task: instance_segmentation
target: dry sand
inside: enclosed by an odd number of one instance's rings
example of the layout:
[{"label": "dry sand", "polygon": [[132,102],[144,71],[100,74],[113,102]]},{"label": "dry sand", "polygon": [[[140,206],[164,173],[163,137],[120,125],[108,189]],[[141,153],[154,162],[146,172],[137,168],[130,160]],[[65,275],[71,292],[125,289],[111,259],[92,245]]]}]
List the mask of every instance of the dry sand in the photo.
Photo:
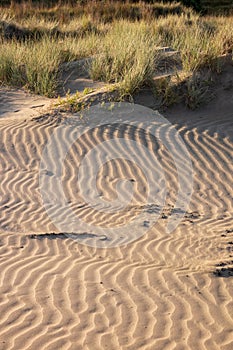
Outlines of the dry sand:
[{"label": "dry sand", "polygon": [[[176,127],[186,143],[193,163],[194,175],[194,188],[189,209],[179,226],[171,235],[165,231],[169,210],[169,203],[173,203],[176,195],[177,185],[174,164],[161,146],[157,148],[169,185],[169,201],[156,225],[142,237],[129,245],[108,249],[94,248],[79,244],[73,240],[61,235],[56,238],[52,235],[37,239],[32,234],[57,232],[44,209],[40,193],[38,174],[42,150],[54,129],[60,122],[59,118],[53,117],[34,119],[29,115],[6,115],[0,119],[0,214],[0,349],[7,350],[39,349],[54,350],[60,349],[85,350],[118,349],[177,350],[187,349],[196,350],[231,350],[233,346],[233,277],[227,277],[233,264],[232,175],[233,136],[232,129],[232,100],[198,112],[187,112],[183,109],[169,110],[166,115]],[[107,220],[104,215],[94,213],[90,208],[80,205],[76,191],[76,167],[82,148],[87,150],[95,144],[108,138],[109,134],[100,129],[90,134],[85,135],[67,163],[64,186],[75,212],[89,221],[101,224]],[[143,190],[145,179],[125,162],[118,161],[104,169],[100,175],[106,174],[105,180],[99,180],[98,187],[109,200],[114,198],[115,185],[107,176],[108,171],[110,178],[125,176],[136,179],[135,190],[135,207],[144,201]],[[216,269],[226,268],[217,276],[213,274],[217,264],[223,264]],[[126,211],[123,216],[124,221],[130,213]],[[139,137],[135,131],[135,141]]]},{"label": "dry sand", "polygon": [[51,105],[52,101],[51,99],[36,95],[31,94],[19,89],[12,89],[0,87],[0,118],[7,117],[11,117],[13,116],[18,118],[28,116],[35,116],[39,115]]}]

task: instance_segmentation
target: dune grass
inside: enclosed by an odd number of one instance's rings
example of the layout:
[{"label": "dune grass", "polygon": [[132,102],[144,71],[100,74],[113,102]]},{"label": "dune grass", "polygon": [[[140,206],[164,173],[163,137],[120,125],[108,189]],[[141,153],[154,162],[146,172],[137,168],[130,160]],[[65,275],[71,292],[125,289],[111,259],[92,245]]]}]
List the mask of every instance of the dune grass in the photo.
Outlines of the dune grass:
[{"label": "dune grass", "polygon": [[64,23],[68,23],[75,18],[79,18],[85,16],[90,16],[92,22],[102,22],[106,23],[121,19],[134,20],[141,20],[139,19],[149,20],[153,18],[170,14],[180,14],[187,10],[179,1],[171,3],[170,2],[156,1],[150,3],[146,3],[142,1],[135,2],[127,0],[125,1],[112,0],[102,1],[91,0],[61,1],[50,1],[51,6],[47,5],[49,2],[43,1],[39,1],[33,4],[33,1],[21,1],[18,3],[13,0],[7,2],[10,2],[10,6],[2,7],[1,13],[9,15],[19,22],[32,17],[36,17],[39,19],[43,19],[57,21],[61,24]]},{"label": "dune grass", "polygon": [[[159,4],[147,5],[142,3],[134,4],[106,1],[102,11],[97,2],[83,6],[79,3],[74,6],[67,5],[51,7],[18,5],[14,3],[11,7],[0,8],[0,57],[0,84],[23,87],[33,92],[48,96],[55,96],[59,80],[59,71],[62,63],[80,58],[91,56],[95,57],[89,67],[90,76],[94,79],[116,84],[123,95],[131,94],[146,84],[151,84],[157,61],[157,55],[156,46],[169,46],[180,52],[184,71],[195,77],[195,73],[203,68],[220,72],[221,67],[217,58],[221,55],[233,51],[233,17],[220,17],[211,16],[201,17],[189,9],[177,10],[179,5]],[[9,24],[14,25],[19,32],[18,36],[6,37],[5,27]],[[160,90],[166,92],[166,99],[175,96],[167,83]],[[188,88],[191,93],[194,81],[190,79]],[[94,21],[94,10],[99,14]],[[167,14],[157,18],[158,13]]]},{"label": "dune grass", "polygon": [[168,46],[180,51],[184,70],[193,72],[204,67],[217,71],[221,70],[216,59],[223,54],[232,51],[233,45],[233,34],[232,30],[233,22],[233,17],[228,17],[227,22],[225,17],[202,17],[192,12],[190,16],[183,15],[181,16],[169,16],[165,18],[161,18],[157,23],[155,30],[159,33],[161,45]]},{"label": "dune grass", "polygon": [[153,76],[155,64],[155,48],[158,43],[157,38],[152,32],[147,24],[143,22],[137,23],[133,23],[125,21],[120,21],[113,24],[113,25],[106,35],[99,48],[99,55],[95,58],[90,67],[90,75],[95,80],[101,80],[110,83],[117,83],[124,94],[131,94],[144,84],[150,82]]},{"label": "dune grass", "polygon": [[56,41],[52,41],[51,38],[44,38],[39,42],[35,43],[31,42],[17,43],[19,42],[6,42],[1,44],[0,49],[0,81],[5,84],[19,87],[22,86],[35,93],[48,96],[53,96],[57,85],[58,68],[62,60],[61,50],[60,50]]},{"label": "dune grass", "polygon": [[77,41],[76,38],[66,37],[59,39],[44,35],[39,41],[26,41],[18,42],[14,40],[10,41],[2,41],[0,45],[0,83],[6,85],[19,87],[23,87],[34,93],[52,97],[56,95],[56,91],[59,84],[59,68],[63,62],[68,62],[75,59],[88,56],[94,54],[99,41],[99,36],[91,35],[86,39],[81,39]]}]

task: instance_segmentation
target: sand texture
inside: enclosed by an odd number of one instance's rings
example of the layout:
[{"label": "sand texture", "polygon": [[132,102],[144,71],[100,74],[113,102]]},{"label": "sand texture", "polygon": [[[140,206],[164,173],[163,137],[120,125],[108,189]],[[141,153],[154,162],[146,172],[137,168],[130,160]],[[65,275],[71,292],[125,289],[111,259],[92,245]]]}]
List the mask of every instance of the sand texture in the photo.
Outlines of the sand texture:
[{"label": "sand texture", "polygon": [[[231,350],[233,346],[233,279],[232,275],[233,259],[232,180],[233,166],[232,161],[233,149],[232,110],[221,112],[184,115],[179,111],[167,115],[185,142],[192,161],[194,177],[193,191],[189,208],[176,230],[169,235],[166,231],[167,222],[175,201],[178,186],[174,162],[164,148],[152,138],[148,140],[136,130],[130,130],[115,125],[115,129],[97,128],[86,134],[73,146],[67,159],[63,179],[66,196],[75,214],[96,225],[122,225],[141,208],[146,208],[145,190],[147,181],[142,172],[127,161],[120,159],[107,163],[101,170],[97,179],[97,187],[102,196],[111,201],[115,199],[116,178],[127,178],[132,180],[135,195],[131,206],[122,213],[110,215],[96,211],[83,202],[77,189],[77,165],[85,152],[95,145],[112,137],[130,137],[137,142],[142,142],[150,149],[156,150],[166,177],[169,194],[158,222],[143,236],[130,244],[108,249],[95,248],[80,244],[59,232],[44,209],[39,186],[39,170],[42,151],[52,133],[68,116],[49,116],[41,117],[6,115],[0,119],[0,330],[0,349],[5,350],[80,350],[121,350],[186,350]],[[65,212],[55,207],[60,218],[66,217]],[[170,144],[177,142],[168,136]],[[157,208],[151,204],[150,210]]]}]

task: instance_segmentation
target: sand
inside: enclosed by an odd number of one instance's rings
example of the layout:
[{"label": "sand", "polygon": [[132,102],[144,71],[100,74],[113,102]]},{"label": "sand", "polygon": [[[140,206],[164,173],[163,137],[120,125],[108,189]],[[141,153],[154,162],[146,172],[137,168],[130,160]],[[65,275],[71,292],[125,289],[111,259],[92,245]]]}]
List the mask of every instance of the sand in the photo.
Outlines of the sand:
[{"label": "sand", "polygon": [[[189,209],[179,225],[170,235],[165,231],[171,206],[175,199],[177,187],[174,164],[161,145],[156,145],[169,186],[169,198],[158,221],[147,233],[130,244],[108,249],[95,248],[81,244],[61,234],[56,236],[50,233],[59,233],[44,209],[39,187],[39,167],[43,149],[52,133],[67,116],[37,118],[29,113],[2,115],[0,119],[0,148],[1,152],[0,197],[0,349],[6,350],[67,349],[113,350],[126,349],[168,350],[177,349],[231,350],[233,345],[233,281],[230,269],[233,265],[232,175],[233,163],[232,101],[228,100],[196,112],[188,112],[184,109],[169,110],[164,114],[174,125],[184,140],[189,151],[194,171],[194,186]],[[89,222],[108,225],[106,216],[82,205],[76,189],[76,167],[83,149],[87,150],[100,141],[107,140],[111,134],[100,128],[84,136],[81,143],[73,150],[67,164],[64,180],[65,190],[75,212]],[[98,179],[98,188],[109,201],[114,199],[115,184],[111,179],[125,176],[135,179],[135,203],[120,216],[111,216],[111,221],[127,220],[128,216],[136,214],[130,211],[145,204],[144,192],[145,178],[125,161],[118,161],[102,169]],[[133,140],[138,141],[140,137],[135,131]],[[146,145],[153,147],[153,139]]]},{"label": "sand", "polygon": [[7,117],[11,117],[13,116],[18,118],[28,116],[37,116],[44,112],[43,111],[47,110],[52,103],[53,100],[45,97],[44,96],[34,95],[20,89],[12,89],[1,87],[0,90],[0,118]]}]

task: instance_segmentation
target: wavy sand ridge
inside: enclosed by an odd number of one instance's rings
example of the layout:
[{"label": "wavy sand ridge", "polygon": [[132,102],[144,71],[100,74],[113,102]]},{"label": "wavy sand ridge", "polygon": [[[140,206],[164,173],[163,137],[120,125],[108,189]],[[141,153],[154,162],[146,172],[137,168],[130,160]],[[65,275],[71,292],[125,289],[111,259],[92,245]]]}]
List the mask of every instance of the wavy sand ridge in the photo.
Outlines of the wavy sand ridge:
[{"label": "wavy sand ridge", "polygon": [[[86,203],[81,196],[77,175],[77,165],[87,152],[96,145],[112,138],[130,138],[155,151],[165,174],[168,196],[158,223],[142,237],[129,245],[108,249],[100,249],[85,246],[63,236],[56,239],[35,237],[30,234],[56,231],[43,206],[39,188],[39,168],[42,151],[52,132],[59,127],[59,118],[43,118],[35,120],[1,119],[0,124],[1,141],[0,210],[0,269],[0,349],[95,349],[198,349],[231,350],[233,342],[233,287],[231,278],[217,278],[212,273],[216,264],[222,262],[231,263],[233,259],[232,238],[232,133],[230,129],[232,119],[230,115],[214,120],[206,117],[198,122],[194,119],[180,125],[176,120],[176,126],[186,143],[192,159],[194,172],[194,188],[189,210],[182,222],[172,234],[165,232],[170,213],[175,203],[178,186],[174,162],[165,148],[151,136],[138,128],[117,126],[92,129],[84,134],[71,148],[65,160],[65,170],[62,175],[65,195],[75,214],[88,222],[107,226],[116,225],[120,227],[135,217],[142,207],[149,214],[157,211],[161,203],[162,193],[158,191],[155,203],[146,204],[146,195],[151,174],[144,174],[141,168],[122,158],[119,144],[119,158],[100,167],[96,183],[99,195],[109,201],[116,199],[116,179],[129,179],[134,190],[132,201],[123,212],[116,212],[109,216],[104,212],[100,212]],[[54,203],[53,210],[61,220],[67,219],[68,212]],[[74,129],[66,136],[67,128],[60,131],[64,140],[68,140]],[[172,145],[177,141],[168,130],[166,137]],[[122,182],[124,192],[128,198],[130,189]],[[48,194],[52,191],[52,181],[48,181]],[[91,177],[79,179],[83,183],[91,181]],[[48,179],[53,178],[54,174],[47,172]],[[149,168],[150,159],[144,159]],[[162,174],[157,168],[158,178]]]}]

